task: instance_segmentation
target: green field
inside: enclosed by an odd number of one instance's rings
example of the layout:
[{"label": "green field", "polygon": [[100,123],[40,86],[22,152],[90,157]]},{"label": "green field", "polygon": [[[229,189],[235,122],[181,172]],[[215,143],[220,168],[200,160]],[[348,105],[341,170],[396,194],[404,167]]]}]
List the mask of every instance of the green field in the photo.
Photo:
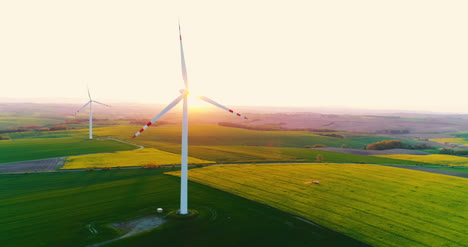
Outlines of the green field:
[{"label": "green field", "polygon": [[[278,165],[237,165],[213,166],[191,170],[189,174],[190,180],[217,188],[276,208],[292,214],[299,215],[331,229],[338,231],[374,246],[465,246],[468,241],[468,180],[460,178],[396,168],[373,165],[319,164]],[[319,185],[310,183],[313,179],[320,181]]]},{"label": "green field", "polygon": [[112,140],[100,139],[89,140],[84,138],[73,137],[73,138],[68,137],[66,138],[53,138],[18,139],[16,140],[0,141],[0,163],[40,159],[66,156],[84,154],[119,151],[135,149],[136,146]]},{"label": "green field", "polygon": [[[198,146],[238,145],[254,146],[297,147],[303,147],[307,145],[323,144],[332,147],[339,147],[343,144],[350,148],[363,148],[366,146],[359,142],[355,142],[351,140],[317,135],[311,132],[299,131],[258,131],[235,128],[223,127],[215,125],[193,125],[189,127],[189,141],[191,145]],[[181,128],[177,125],[162,125],[148,128],[143,134],[137,137],[135,142],[150,142],[176,144],[180,144]],[[129,140],[142,126],[116,126],[114,127],[101,128],[95,131],[96,135],[109,136],[124,140]]]},{"label": "green field", "polygon": [[394,138],[379,136],[363,136],[358,135],[354,136],[349,136],[346,138],[354,142],[360,143],[366,146],[367,145],[377,142],[383,141],[386,140],[399,140],[406,143],[410,143],[415,144],[413,143],[418,143],[417,141],[405,139],[398,138]]},{"label": "green field", "polygon": [[[239,146],[205,146],[203,147],[193,147],[189,148],[189,154],[198,158],[189,157],[189,164],[201,164],[218,162],[223,163],[242,162],[246,163],[251,162],[316,162],[317,155],[321,154],[323,162],[342,163],[357,163],[380,164],[413,165],[433,165],[418,161],[410,161],[378,157],[349,154],[303,148],[263,147]],[[63,169],[93,168],[135,166],[142,166],[151,164],[158,165],[180,164],[179,150],[175,150],[176,154],[151,148],[147,148],[142,150],[124,151],[113,153],[97,154],[73,157],[68,158]],[[209,161],[210,158],[215,161]]]},{"label": "green field", "polygon": [[[115,238],[120,235],[106,226],[109,223],[127,220],[134,217],[151,214],[156,208],[161,207],[167,211],[179,208],[179,178],[161,174],[171,169],[132,169],[123,170],[4,175],[0,176],[0,242],[3,247],[32,246],[42,246],[53,247],[58,246],[81,247]],[[199,211],[200,215],[192,220],[185,221],[166,219],[169,221],[159,228],[106,246],[169,246],[173,247],[184,246],[216,247],[221,246],[363,246],[353,240],[296,218],[288,214],[264,205],[195,183],[189,182],[189,207]],[[98,232],[94,234],[90,231],[91,227]]]},{"label": "green field", "polygon": [[[340,147],[344,143],[348,147],[363,148],[368,144],[386,137],[379,137],[359,136],[351,138],[342,139],[330,137],[319,136],[310,132],[292,131],[257,131],[208,125],[196,125],[190,127],[189,136],[189,155],[202,160],[211,160],[221,163],[252,162],[276,162],[315,161],[317,154],[322,154],[327,162],[375,163],[388,164],[422,164],[422,162],[407,162],[399,160],[385,159],[374,157],[314,150],[303,148],[307,145],[322,144],[334,147]],[[101,128],[95,131],[97,135],[114,137],[124,140],[129,140],[140,145],[178,154],[180,150],[180,126],[165,125],[149,128],[141,135],[134,139],[130,138],[139,128],[134,126],[120,126]]]},{"label": "green field", "polygon": [[14,127],[34,125],[42,126],[52,124],[57,124],[61,122],[61,120],[57,119],[50,118],[46,118],[24,117],[0,117],[0,130],[3,129],[7,129],[11,127]]},{"label": "green field", "polygon": [[431,167],[432,169],[436,169],[450,171],[459,172],[468,173],[468,168],[462,167]]},{"label": "green field", "polygon": [[[111,153],[95,154],[78,156],[68,157],[65,164],[61,169],[72,169],[95,168],[116,167],[139,166],[148,166],[169,165],[180,164],[181,160],[180,155],[150,148],[135,150],[127,151],[122,151]],[[189,157],[187,161],[191,164],[201,164],[214,163],[212,162],[195,158]]]},{"label": "green field", "polygon": [[[189,156],[202,160],[212,161],[220,163],[257,162],[290,162],[315,161],[318,154],[322,155],[324,162],[369,163],[392,164],[407,164],[411,165],[424,164],[420,162],[406,161],[384,158],[320,151],[304,148],[305,145],[324,144],[338,147],[345,143],[363,148],[366,144],[382,139],[380,137],[358,136],[343,139],[319,136],[309,132],[287,131],[256,131],[234,128],[230,128],[211,125],[196,125],[191,127],[189,137]],[[46,131],[42,132],[36,131],[12,133],[8,133],[15,145],[9,149],[21,149],[24,153],[19,155],[25,159],[18,157],[0,159],[0,162],[4,162],[26,160],[83,154],[127,150],[131,148],[114,147],[127,144],[115,143],[109,146],[94,144],[90,146],[87,140],[88,129],[74,129],[76,130],[53,131]],[[130,138],[139,127],[133,126],[123,126],[101,127],[94,129],[95,136],[109,136],[133,142],[151,148],[176,154],[180,154],[180,126],[170,125],[151,127],[136,139]],[[128,156],[118,156],[127,160],[119,161],[113,158],[112,162],[105,162],[100,164],[95,163],[90,166],[102,167],[113,166],[126,166],[133,153],[129,151]],[[5,140],[0,145],[10,145]],[[77,141],[77,146],[67,144]],[[88,164],[94,163],[89,161],[81,160]],[[14,152],[5,150],[14,156]],[[132,165],[138,163],[136,158]],[[145,158],[145,162],[152,162]]]}]

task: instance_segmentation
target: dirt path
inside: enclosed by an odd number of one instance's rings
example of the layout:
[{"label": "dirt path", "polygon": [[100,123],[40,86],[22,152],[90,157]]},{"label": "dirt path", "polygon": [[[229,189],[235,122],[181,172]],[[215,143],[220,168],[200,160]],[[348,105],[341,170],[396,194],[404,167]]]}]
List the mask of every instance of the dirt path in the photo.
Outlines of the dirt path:
[{"label": "dirt path", "polygon": [[104,137],[107,139],[116,141],[132,145],[140,147],[137,149],[134,150],[139,150],[145,148],[144,146],[133,143],[126,141],[110,137]]}]

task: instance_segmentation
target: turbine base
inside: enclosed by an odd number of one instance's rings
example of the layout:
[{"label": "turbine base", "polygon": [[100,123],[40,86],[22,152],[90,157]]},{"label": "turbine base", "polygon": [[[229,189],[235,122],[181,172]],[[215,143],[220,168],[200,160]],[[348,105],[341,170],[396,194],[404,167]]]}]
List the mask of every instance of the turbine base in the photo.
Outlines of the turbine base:
[{"label": "turbine base", "polygon": [[168,213],[168,217],[175,219],[180,219],[182,220],[187,219],[191,219],[196,218],[199,214],[200,213],[196,210],[190,209],[188,210],[188,214],[185,214],[183,215],[179,213],[179,210],[175,210]]}]

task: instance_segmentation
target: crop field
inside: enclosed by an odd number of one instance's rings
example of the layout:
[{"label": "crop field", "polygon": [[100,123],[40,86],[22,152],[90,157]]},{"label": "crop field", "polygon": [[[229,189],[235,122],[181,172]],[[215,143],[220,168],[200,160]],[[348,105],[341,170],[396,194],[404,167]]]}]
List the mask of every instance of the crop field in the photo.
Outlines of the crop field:
[{"label": "crop field", "polygon": [[[190,128],[189,139],[189,155],[197,159],[222,163],[251,162],[276,162],[315,161],[317,155],[321,154],[326,162],[376,163],[395,164],[404,164],[404,161],[362,156],[349,154],[340,154],[324,151],[319,152],[304,148],[306,143],[311,145],[327,143],[331,146],[341,146],[343,141],[355,142],[351,140],[330,137],[318,136],[310,132],[286,131],[255,131],[242,129],[222,127],[214,125],[197,125]],[[133,142],[151,148],[180,155],[180,126],[172,125],[164,125],[150,128],[142,135],[135,139],[130,138],[140,128],[136,126],[124,126],[98,127],[94,129],[95,136],[109,136]],[[35,131],[11,133],[7,133],[15,142],[24,144],[28,153],[35,150],[29,150],[29,143],[35,143],[43,147],[50,146],[61,146],[73,139],[80,143],[87,143],[88,129],[74,129],[58,131]],[[1,162],[5,162],[84,154],[88,154],[86,145],[78,145],[74,153],[66,149],[59,153],[51,150],[43,153],[39,152],[31,158],[30,154],[22,155],[25,159],[13,158]],[[115,163],[114,155],[108,156],[114,160],[98,164],[90,160],[80,159],[87,164],[73,167],[89,167],[126,166],[120,163],[128,163],[130,156],[137,153],[128,152],[123,162]],[[97,153],[132,149],[114,149],[110,147],[94,149],[88,153]],[[352,145],[364,146],[365,141],[359,140],[360,143],[356,142]],[[152,163],[145,158],[141,163]],[[131,166],[140,163],[135,159]],[[409,164],[415,164],[418,162],[405,162]],[[64,147],[76,148],[65,144]],[[371,137],[370,141],[378,140]],[[163,160],[164,165],[169,163]],[[122,153],[119,158],[124,158]],[[195,163],[204,163],[199,161]]]},{"label": "crop field", "polygon": [[71,138],[57,138],[53,139],[49,138],[21,139],[14,140],[0,141],[0,163],[50,158],[65,156],[84,154],[107,152],[136,149],[136,146],[112,140],[100,139],[89,140],[84,138]]},{"label": "crop field", "polygon": [[[278,164],[274,165],[235,165],[213,166],[190,170],[189,175],[190,180],[229,192],[305,218],[336,231],[340,232],[374,246],[465,246],[468,241],[468,180],[460,178],[390,167],[373,165],[331,164]],[[321,184],[313,184],[311,180],[318,180]]]},{"label": "crop field", "polygon": [[[348,154],[340,154],[332,152],[322,151],[318,152],[314,150],[303,148],[307,145],[324,144],[331,146],[340,146],[346,143],[363,148],[365,141],[354,142],[348,138],[343,140],[338,138],[318,136],[310,132],[286,131],[257,131],[208,125],[198,125],[190,127],[189,136],[189,155],[198,159],[215,161],[219,163],[252,162],[310,161],[316,160],[317,154],[322,154],[327,162],[383,163],[388,164],[421,164],[421,162],[405,162],[398,160],[385,159]],[[102,136],[109,136],[125,140],[129,140],[140,145],[178,154],[180,150],[180,126],[170,125],[165,125],[150,128],[135,139],[130,138],[140,128],[135,126],[118,126],[96,129],[95,134]],[[379,137],[368,139],[372,141],[379,140]]]},{"label": "crop field", "polygon": [[450,155],[436,154],[433,154],[429,155],[377,155],[375,156],[395,159],[406,160],[419,162],[423,162],[441,165],[448,166],[468,166],[468,158],[464,157]]},{"label": "crop field", "polygon": [[61,122],[61,120],[49,118],[45,118],[25,117],[0,117],[0,129],[6,129],[12,127],[35,125],[44,126],[42,125],[56,124]]},{"label": "crop field", "polygon": [[3,135],[9,136],[14,140],[21,139],[46,138],[55,138],[72,137],[76,137],[85,139],[88,138],[88,130],[86,129],[76,129],[76,130],[54,131],[36,131],[18,132],[6,133]]},{"label": "crop field", "polygon": [[399,140],[406,143],[419,143],[416,141],[407,139],[395,138],[391,137],[375,136],[363,136],[357,135],[355,136],[348,136],[347,139],[351,140],[351,141],[360,143],[364,145],[368,145],[369,144],[386,140]]},{"label": "crop field", "polygon": [[[139,166],[150,166],[167,165],[180,164],[181,160],[180,155],[159,150],[150,148],[143,149],[127,151],[122,151],[111,153],[96,154],[77,156],[68,157],[65,164],[61,169],[71,169],[94,168],[116,167]],[[188,162],[191,164],[199,164],[214,163],[212,162],[195,158],[189,157]]]},{"label": "crop field", "polygon": [[438,138],[434,139],[428,139],[431,141],[445,143],[453,143],[464,144],[468,144],[468,140],[467,142],[464,138]]},{"label": "crop field", "polygon": [[460,167],[433,167],[431,168],[436,169],[450,171],[459,172],[468,173],[468,168]]},{"label": "crop field", "polygon": [[[340,147],[343,144],[350,148],[362,148],[366,147],[362,143],[356,142],[346,139],[341,139],[332,137],[320,136],[310,132],[300,131],[258,131],[235,128],[223,127],[215,125],[193,125],[189,127],[189,140],[191,145],[200,146],[233,145],[262,146],[291,147],[303,147],[307,145],[312,145],[319,144],[336,147]],[[148,128],[143,134],[138,137],[136,142],[145,141],[150,141],[176,144],[180,144],[181,128],[177,125],[164,125]],[[114,127],[101,128],[95,131],[96,135],[105,136],[110,136],[124,140],[129,140],[142,126],[116,126]]]},{"label": "crop field", "polygon": [[[344,154],[333,152],[303,148],[264,147],[252,146],[194,146],[189,148],[189,164],[217,163],[254,162],[295,162],[316,161],[318,154],[322,156],[323,162],[344,163],[396,164],[403,165],[432,165],[427,163],[416,161],[409,161],[369,156],[365,156],[350,154]],[[132,151],[125,151],[114,153],[88,155],[68,158],[66,163],[63,169],[68,169],[100,167],[133,166],[138,166],[150,164],[161,165],[180,163],[180,146],[176,146],[172,153],[150,148]],[[162,142],[160,147],[165,148]],[[146,145],[146,142],[141,143]],[[150,145],[154,143],[147,143]]]},{"label": "crop field", "polygon": [[[178,208],[179,198],[179,178],[162,174],[173,169],[166,169],[142,169],[74,172],[4,175],[0,176],[0,241],[3,247],[30,246],[39,246],[56,247],[60,246],[82,247],[112,239],[122,235],[106,225],[110,223],[124,221],[142,216],[158,216],[153,212],[160,206],[167,212]],[[195,209],[200,213],[196,219],[183,221],[166,218],[167,222],[159,228],[112,243],[105,246],[182,246],[207,247],[214,246],[265,246],[365,246],[355,240],[307,222],[273,208],[202,185],[189,182],[189,207]]]},{"label": "crop field", "polygon": [[453,133],[446,133],[452,136],[454,137],[452,138],[444,138],[430,139],[430,141],[440,142],[453,143],[468,145],[468,132],[455,132]]}]

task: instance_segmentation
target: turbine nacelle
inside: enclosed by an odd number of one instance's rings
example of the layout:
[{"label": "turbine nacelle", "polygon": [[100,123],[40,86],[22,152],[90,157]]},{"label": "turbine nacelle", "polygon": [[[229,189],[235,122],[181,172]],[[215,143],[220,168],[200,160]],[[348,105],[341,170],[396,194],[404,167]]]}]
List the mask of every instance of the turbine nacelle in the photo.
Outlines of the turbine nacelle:
[{"label": "turbine nacelle", "polygon": [[189,89],[180,89],[179,91],[181,95],[188,95],[191,93],[187,90]]},{"label": "turbine nacelle", "polygon": [[90,92],[88,87],[88,93],[89,101],[84,105],[77,111],[75,112],[75,116],[76,118],[76,114],[85,108],[89,105],[89,139],[93,139],[92,130],[93,125],[92,122],[93,119],[92,114],[93,114],[92,109],[92,103],[94,103],[102,105],[109,107],[111,106],[94,100],[92,100]]}]

